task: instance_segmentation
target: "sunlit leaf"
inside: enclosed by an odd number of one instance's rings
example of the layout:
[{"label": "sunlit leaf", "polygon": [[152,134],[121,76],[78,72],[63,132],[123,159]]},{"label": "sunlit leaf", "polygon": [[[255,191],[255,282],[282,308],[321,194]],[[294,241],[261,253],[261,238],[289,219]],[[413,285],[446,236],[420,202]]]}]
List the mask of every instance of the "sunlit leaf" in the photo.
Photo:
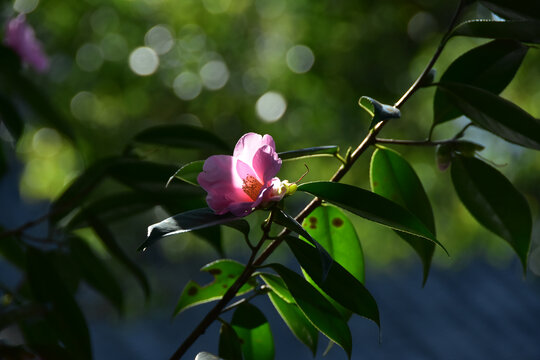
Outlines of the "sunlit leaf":
[{"label": "sunlit leaf", "polygon": [[[221,259],[204,266],[201,270],[209,273],[215,278],[212,282],[203,286],[191,281],[184,288],[174,312],[175,315],[188,308],[205,303],[216,300],[222,297],[243,271],[245,266],[235,261],[227,259]],[[237,295],[241,295],[253,289],[257,283],[252,279],[243,285],[237,293]]]},{"label": "sunlit leaf", "polygon": [[227,360],[242,360],[242,353],[240,340],[237,335],[235,331],[230,324],[226,323],[222,323],[220,328],[219,347],[219,355],[222,359]]},{"label": "sunlit leaf", "polygon": [[301,149],[288,151],[278,153],[279,157],[283,160],[292,160],[311,157],[324,156],[333,156],[339,152],[339,147],[334,145],[328,146],[321,146]]},{"label": "sunlit leaf", "polygon": [[[352,348],[352,339],[349,327],[341,315],[321,293],[298,274],[279,264],[272,264],[271,266],[281,277],[294,298],[296,303],[301,311],[318,330],[345,350],[350,358]],[[315,263],[320,265],[316,260]]]},{"label": "sunlit leaf", "polygon": [[382,104],[376,100],[366,96],[362,96],[358,102],[361,107],[372,117],[372,121],[369,128],[373,128],[378,122],[390,119],[400,118],[401,114],[399,109],[395,107],[390,105]]},{"label": "sunlit leaf", "polygon": [[241,348],[244,360],[274,360],[274,343],[272,333],[268,322],[262,312],[252,304],[244,303],[237,308],[234,313],[231,322],[232,326],[239,338],[241,343]]},{"label": "sunlit leaf", "polygon": [[187,164],[183,166],[174,173],[169,179],[168,184],[170,184],[174,177],[193,185],[199,186],[197,179],[198,175],[203,171],[204,160],[198,160],[200,161],[195,161]]},{"label": "sunlit leaf", "polygon": [[299,340],[309,348],[315,357],[317,349],[318,339],[318,330],[314,327],[300,310],[296,304],[287,303],[287,302],[273,292],[269,292],[268,295],[273,305],[291,331],[296,337]]},{"label": "sunlit leaf", "polygon": [[[511,82],[520,66],[529,48],[516,41],[508,40],[496,40],[473,49],[456,59],[448,68],[440,79],[440,83],[455,82],[471,85],[498,94]],[[443,91],[437,88],[434,98],[434,123],[439,124],[462,115],[461,113]]]},{"label": "sunlit leaf", "polygon": [[465,36],[472,37],[510,39],[528,43],[540,44],[540,21],[532,20],[514,20],[502,21],[480,20],[472,20],[459,24],[452,33],[452,36]]},{"label": "sunlit leaf", "polygon": [[440,83],[439,88],[447,94],[458,108],[472,121],[476,124],[506,140],[516,144],[534,149],[540,150],[540,120],[536,119],[515,104],[485,90],[467,85],[455,83]]},{"label": "sunlit leaf", "polygon": [[139,247],[139,250],[144,250],[158,240],[164,237],[174,235],[218,225],[220,225],[240,219],[231,213],[218,215],[212,210],[208,208],[202,208],[181,213],[150,226],[148,229],[148,233],[146,241]]},{"label": "sunlit leaf", "polygon": [[407,210],[399,205],[381,196],[369,191],[350,185],[332,182],[311,182],[300,185],[298,189],[312,194],[322,199],[362,217],[389,227],[428,239],[440,246],[446,252],[444,246],[437,240],[433,234],[417,217]]},{"label": "sunlit leaf", "polygon": [[[435,223],[432,208],[426,193],[419,178],[413,169],[406,160],[397,153],[389,149],[383,148],[378,148],[373,154],[371,161],[370,172],[370,179],[372,190],[376,193],[389,199],[402,206],[418,217],[431,233],[435,235]],[[398,235],[412,246],[419,256],[423,264],[423,284],[427,279],[432,258],[435,248],[435,244],[425,238],[402,232],[396,231]]]},{"label": "sunlit leaf", "polygon": [[122,290],[117,280],[106,265],[88,246],[83,239],[73,236],[69,240],[71,255],[79,268],[83,279],[92,287],[108,299],[116,308],[120,312],[122,312],[123,306],[123,295]]},{"label": "sunlit leaf", "polygon": [[180,124],[162,125],[151,127],[142,131],[134,137],[135,142],[181,148],[186,148],[201,149],[205,150],[210,147],[214,149],[221,150],[227,153],[232,152],[230,146],[217,136],[211,132],[201,128],[193,126]]},{"label": "sunlit leaf", "polygon": [[516,252],[523,266],[524,273],[526,271],[527,257],[530,247],[532,227],[532,220],[530,208],[526,200],[501,173],[481,160],[474,158],[459,156],[453,160],[451,171],[453,184],[460,199],[477,221],[488,229],[508,242]]},{"label": "sunlit leaf", "polygon": [[294,299],[290,293],[282,279],[278,276],[273,274],[265,273],[257,273],[256,275],[260,276],[261,278],[266,284],[273,292],[275,294],[281,298],[281,299],[290,304],[294,304],[295,303]]}]

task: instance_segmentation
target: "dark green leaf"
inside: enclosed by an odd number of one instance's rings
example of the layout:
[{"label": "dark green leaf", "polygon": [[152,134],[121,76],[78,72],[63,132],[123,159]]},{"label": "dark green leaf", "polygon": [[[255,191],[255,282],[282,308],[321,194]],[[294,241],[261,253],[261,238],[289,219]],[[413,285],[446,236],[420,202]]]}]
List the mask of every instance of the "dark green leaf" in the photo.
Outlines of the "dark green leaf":
[{"label": "dark green leaf", "polygon": [[148,235],[146,240],[139,248],[139,250],[144,250],[158,240],[164,237],[183,233],[191,231],[224,224],[233,221],[238,220],[239,218],[230,213],[219,215],[215,214],[214,211],[208,208],[202,208],[181,213],[150,226],[148,229]]},{"label": "dark green leaf", "polygon": [[175,170],[174,166],[135,159],[124,159],[118,159],[116,164],[108,169],[108,173],[111,177],[124,184],[136,190],[157,191],[165,189],[167,181],[170,176]]},{"label": "dark green leaf", "polygon": [[292,160],[310,157],[323,156],[333,156],[339,152],[339,147],[334,145],[328,146],[323,146],[307,148],[289,151],[277,153],[282,160]]},{"label": "dark green leaf", "polygon": [[540,150],[540,122],[525,111],[513,103],[487,91],[472,86],[455,83],[446,83],[444,84],[439,84],[439,88],[447,94],[458,108],[472,121],[476,124],[510,142],[523,146],[535,149]]},{"label": "dark green leaf", "polygon": [[299,224],[296,220],[287,214],[280,210],[274,212],[273,220],[275,223],[285,227],[290,230],[304,237],[308,241],[313,244],[319,253],[319,257],[323,272],[323,277],[329,270],[333,260],[329,253]]},{"label": "dark green leaf", "polygon": [[314,327],[300,310],[297,305],[288,303],[279,296],[272,292],[269,292],[268,295],[273,305],[293,334],[304,344],[311,350],[314,356],[316,355],[318,340],[318,330]]},{"label": "dark green leaf", "polygon": [[261,278],[272,291],[278,296],[286,302],[290,304],[294,304],[295,302],[294,298],[293,298],[282,279],[278,276],[273,274],[263,273],[257,273],[256,275],[260,276]]},{"label": "dark green leaf", "polygon": [[193,185],[199,186],[197,179],[198,175],[203,171],[204,160],[198,160],[200,161],[195,161],[187,164],[183,166],[174,173],[168,180],[167,185],[171,183],[174,178],[177,178]]},{"label": "dark green leaf", "polygon": [[300,185],[298,189],[312,194],[324,200],[334,204],[355,214],[370,220],[392,228],[428,239],[436,243],[446,252],[444,246],[438,241],[430,230],[413,214],[399,205],[381,196],[366,190],[350,185],[332,182],[313,182]]},{"label": "dark green leaf", "polygon": [[0,119],[5,125],[14,139],[17,140],[21,137],[24,130],[24,122],[13,103],[10,100],[10,99],[0,95]]},{"label": "dark green leaf", "polygon": [[[435,223],[432,208],[426,193],[420,180],[413,169],[406,160],[397,153],[391,150],[383,148],[378,148],[373,154],[371,161],[370,174],[371,187],[374,192],[404,207],[421,220],[431,233],[435,235]],[[423,284],[427,279],[432,258],[435,248],[434,243],[421,237],[398,231],[395,231],[398,235],[412,246],[419,256],[423,264]]]},{"label": "dark green leaf", "polygon": [[[0,239],[0,255],[5,259],[14,265],[20,268],[25,268],[25,253],[22,245],[20,241],[13,236],[2,236]],[[4,229],[0,227],[0,234],[4,232]]]},{"label": "dark green leaf", "polygon": [[372,121],[370,125],[370,129],[374,127],[376,123],[389,119],[400,118],[401,114],[399,109],[395,107],[390,105],[382,104],[376,100],[366,96],[362,96],[359,100],[359,104],[363,109],[367,111],[370,116],[372,117]]},{"label": "dark green leaf", "polygon": [[[496,40],[473,49],[456,59],[448,68],[440,79],[440,83],[456,82],[471,85],[498,94],[504,90],[514,77],[522,62],[529,48],[516,41],[510,40]],[[445,93],[438,88],[436,91],[434,99],[434,123],[439,124],[462,115]]]},{"label": "dark green leaf", "polygon": [[219,345],[219,355],[222,359],[227,360],[242,360],[242,353],[240,340],[238,336],[232,327],[227,323],[222,323],[220,330]]},{"label": "dark green leaf", "polygon": [[[352,339],[349,327],[341,315],[321,293],[298,274],[279,264],[272,264],[271,266],[281,277],[294,298],[296,303],[302,312],[316,328],[326,336],[344,349],[350,358],[352,347]],[[315,263],[320,265],[316,260]]]},{"label": "dark green leaf", "polygon": [[486,20],[472,20],[459,24],[452,33],[452,36],[463,36],[485,38],[491,38],[510,39],[528,43],[540,44],[540,21],[524,20],[494,21]]},{"label": "dark green leaf", "polygon": [[188,125],[175,124],[173,125],[161,125],[149,128],[144,130],[135,136],[134,141],[142,143],[182,148],[206,149],[209,148],[226,151],[228,153],[232,152],[230,146],[214,134],[202,128]]},{"label": "dark green leaf", "polygon": [[82,238],[75,237],[71,237],[69,243],[72,257],[80,269],[82,277],[89,285],[108,299],[116,308],[120,312],[122,312],[123,306],[123,295],[122,290],[117,280],[106,265],[89,247]]},{"label": "dark green leaf", "polygon": [[51,304],[52,308],[47,318],[47,322],[58,335],[65,347],[70,352],[74,359],[92,359],[92,354],[89,334],[85,319],[79,307],[70,291],[66,288],[62,278],[57,272],[48,254],[35,249],[30,248],[27,253],[28,257],[27,262],[27,272],[28,278],[32,292],[36,299],[43,304]]},{"label": "dark green leaf", "polygon": [[261,311],[253,305],[248,303],[244,303],[237,308],[234,313],[232,319],[231,324],[240,339],[243,356],[244,360],[274,360],[274,343],[271,330],[267,320]]},{"label": "dark green leaf", "polygon": [[110,229],[98,218],[94,217],[89,217],[89,224],[101,240],[107,251],[127,269],[131,272],[133,276],[137,279],[143,290],[146,298],[148,300],[151,292],[149,283],[147,278],[143,271],[139,267],[124,251],[119,245]]},{"label": "dark green leaf", "polygon": [[[316,260],[316,250],[307,243],[297,238],[288,236],[287,242],[301,266],[309,275],[312,280],[330,297],[349,310],[373,321],[380,326],[379,313],[376,301],[360,281],[337,262],[333,263],[326,279],[322,278],[322,270],[320,265]],[[294,294],[289,285],[287,285],[294,297]],[[282,279],[287,283],[286,279]]]},{"label": "dark green leaf", "polygon": [[488,229],[508,242],[514,249],[522,263],[524,272],[526,271],[527,257],[531,241],[532,221],[531,212],[526,200],[501,173],[481,160],[474,158],[459,156],[453,160],[451,172],[453,184],[460,199],[477,221]]},{"label": "dark green leaf", "polygon": [[522,18],[540,19],[540,3],[536,0],[521,0],[517,1],[509,0],[481,0],[480,2],[485,6],[495,13],[502,17],[509,19],[524,19]]},{"label": "dark green leaf", "polygon": [[[174,312],[175,315],[188,308],[219,299],[224,295],[229,288],[236,280],[244,270],[244,265],[229,259],[221,259],[204,266],[201,270],[209,273],[214,276],[214,280],[205,286],[201,286],[192,281],[187,284],[182,293]],[[252,279],[243,285],[237,293],[237,295],[242,295],[255,288],[256,282]]]}]

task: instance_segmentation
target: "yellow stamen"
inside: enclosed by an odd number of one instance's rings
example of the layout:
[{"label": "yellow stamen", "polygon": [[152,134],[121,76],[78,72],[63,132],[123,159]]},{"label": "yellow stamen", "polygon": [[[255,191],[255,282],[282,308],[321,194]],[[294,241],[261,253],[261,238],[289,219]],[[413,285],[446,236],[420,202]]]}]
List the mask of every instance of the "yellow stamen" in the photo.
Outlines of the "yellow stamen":
[{"label": "yellow stamen", "polygon": [[251,175],[248,175],[243,181],[242,190],[254,201],[257,199],[260,193],[263,186],[263,184],[259,182],[256,178]]}]

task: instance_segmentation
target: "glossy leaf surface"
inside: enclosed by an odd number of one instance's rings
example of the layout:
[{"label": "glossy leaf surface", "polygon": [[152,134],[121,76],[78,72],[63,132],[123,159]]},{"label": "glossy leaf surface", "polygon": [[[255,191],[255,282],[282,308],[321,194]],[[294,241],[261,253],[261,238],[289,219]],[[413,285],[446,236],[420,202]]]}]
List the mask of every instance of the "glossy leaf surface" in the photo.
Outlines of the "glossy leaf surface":
[{"label": "glossy leaf surface", "polygon": [[295,301],[287,287],[283,281],[279,276],[273,274],[265,273],[257,273],[266,284],[266,285],[270,287],[274,294],[280,297],[281,299],[290,304],[294,304]]},{"label": "glossy leaf surface", "polygon": [[219,344],[219,348],[218,352],[220,357],[225,360],[242,360],[242,353],[240,340],[237,335],[235,331],[230,324],[226,323],[222,323],[220,329]]},{"label": "glossy leaf surface", "polygon": [[[215,278],[212,282],[206,285],[202,286],[191,280],[184,288],[174,312],[175,315],[190,307],[216,300],[222,297],[229,288],[236,280],[244,270],[244,265],[229,259],[221,259],[204,266],[201,270],[209,273]],[[242,286],[236,295],[241,295],[255,288],[255,281],[252,279]]]},{"label": "glossy leaf surface", "polygon": [[452,33],[453,36],[462,36],[497,39],[495,38],[516,40],[522,42],[540,44],[540,21],[526,20],[493,21],[487,20],[471,20],[460,24],[456,27]]},{"label": "glossy leaf surface", "polygon": [[[507,40],[496,40],[471,50],[456,59],[448,68],[442,76],[440,80],[441,83],[454,82],[471,85],[498,94],[504,90],[514,77],[522,62],[527,52],[528,48],[517,41]],[[462,115],[461,113],[443,91],[437,88],[434,98],[434,123],[439,124]]]},{"label": "glossy leaf surface", "polygon": [[307,148],[289,151],[277,153],[282,160],[292,160],[310,157],[325,156],[333,156],[339,152],[339,147],[334,145],[328,146],[323,146]]},{"label": "glossy leaf surface", "polygon": [[438,87],[451,98],[453,102],[471,121],[489,131],[510,142],[533,149],[540,150],[540,120],[536,119],[515,104],[487,91],[472,86],[455,83],[441,83]]},{"label": "glossy leaf surface", "polygon": [[401,206],[381,196],[369,191],[350,185],[332,182],[312,182],[300,185],[298,189],[312,194],[322,199],[362,217],[389,227],[428,239],[439,245],[442,249],[446,251],[443,245],[437,240],[432,232],[413,214]]},{"label": "glossy leaf surface", "polygon": [[459,156],[453,160],[451,170],[452,180],[456,191],[461,201],[478,222],[494,233],[508,242],[516,252],[523,266],[524,273],[526,271],[527,257],[531,242],[532,222],[531,213],[528,203],[521,193],[517,191],[507,178],[498,171],[484,162],[475,158]]},{"label": "glossy leaf surface", "polygon": [[[370,179],[372,190],[376,193],[404,207],[417,217],[429,229],[432,234],[435,234],[435,223],[432,208],[426,193],[419,178],[407,161],[396,152],[385,148],[378,148],[372,155],[370,170]],[[427,280],[432,258],[435,248],[434,243],[421,237],[407,233],[396,231],[398,235],[412,246],[419,256],[423,264],[423,283]]]},{"label": "glossy leaf surface", "polygon": [[167,185],[171,183],[174,178],[177,178],[193,185],[199,186],[197,179],[198,175],[203,171],[204,160],[201,160],[192,162],[186,164],[176,171],[173,176],[170,177]]},{"label": "glossy leaf surface", "polygon": [[514,19],[527,18],[536,19],[540,20],[540,3],[535,0],[521,0],[517,1],[505,0],[481,0],[481,3],[495,13],[502,17],[510,19]]},{"label": "glossy leaf surface", "polygon": [[342,347],[350,357],[352,346],[352,337],[348,325],[341,315],[321,293],[298,274],[291,270],[279,264],[274,264],[270,266],[280,275],[296,302],[299,308],[317,329],[330,339]]},{"label": "glossy leaf surface", "polygon": [[270,327],[266,318],[258,308],[248,303],[244,303],[237,308],[234,313],[231,322],[232,326],[239,338],[241,343],[241,348],[244,360],[274,360],[274,343],[272,333]]}]

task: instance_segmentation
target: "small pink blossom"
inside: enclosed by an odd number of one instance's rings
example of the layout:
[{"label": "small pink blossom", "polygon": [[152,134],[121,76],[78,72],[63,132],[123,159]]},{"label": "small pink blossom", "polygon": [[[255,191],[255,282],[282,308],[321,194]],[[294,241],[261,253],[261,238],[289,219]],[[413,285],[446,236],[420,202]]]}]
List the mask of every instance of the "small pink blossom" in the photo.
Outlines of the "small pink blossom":
[{"label": "small pink blossom", "polygon": [[34,31],[32,27],[26,23],[25,14],[21,14],[8,22],[5,35],[4,43],[15,51],[20,57],[22,61],[34,67],[39,72],[43,72],[47,70],[49,66],[49,60],[43,50],[40,42],[36,39]]},{"label": "small pink blossom", "polygon": [[197,181],[208,193],[206,200],[209,206],[218,214],[223,214],[229,212],[237,216],[246,216],[259,206],[282,199],[285,193],[281,188],[281,181],[275,176],[280,169],[282,162],[275,150],[275,144],[273,138],[269,135],[262,136],[255,133],[247,133],[240,138],[235,147],[233,156],[225,155],[217,155],[209,157],[204,163],[203,170],[198,176]]}]

